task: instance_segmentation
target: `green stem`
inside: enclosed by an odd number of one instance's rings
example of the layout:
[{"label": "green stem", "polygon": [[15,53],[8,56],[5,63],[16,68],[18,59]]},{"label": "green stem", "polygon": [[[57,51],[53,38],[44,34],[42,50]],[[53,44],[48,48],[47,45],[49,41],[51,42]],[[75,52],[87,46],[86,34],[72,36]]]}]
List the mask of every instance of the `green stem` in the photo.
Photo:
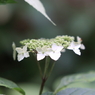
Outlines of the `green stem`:
[{"label": "green stem", "polygon": [[43,78],[42,81],[39,94],[40,95],[42,94],[43,90],[46,80],[47,79]]},{"label": "green stem", "polygon": [[48,78],[50,76],[55,64],[55,60],[52,65],[49,73],[47,77]]},{"label": "green stem", "polygon": [[39,70],[41,78],[43,78],[42,70],[40,64],[38,60],[37,63]]},{"label": "green stem", "polygon": [[39,61],[37,61],[37,57],[35,53],[34,56],[36,59],[39,70],[41,78],[43,78],[43,75],[41,67]]},{"label": "green stem", "polygon": [[47,79],[46,77],[49,64],[49,60],[50,60],[48,56],[46,58],[45,65],[44,72],[41,85],[39,95],[41,95],[43,91],[44,86]]},{"label": "green stem", "polygon": [[46,60],[45,65],[43,78],[46,78],[47,70],[48,70],[49,62],[50,60],[48,56],[46,56]]}]

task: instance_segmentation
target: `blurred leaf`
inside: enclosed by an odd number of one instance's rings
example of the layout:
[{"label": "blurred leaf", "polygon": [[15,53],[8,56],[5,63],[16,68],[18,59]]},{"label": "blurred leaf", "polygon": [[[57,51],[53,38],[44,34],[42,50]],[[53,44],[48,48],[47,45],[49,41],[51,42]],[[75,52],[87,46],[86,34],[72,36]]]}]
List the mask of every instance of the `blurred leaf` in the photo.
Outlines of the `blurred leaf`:
[{"label": "blurred leaf", "polygon": [[[22,83],[18,85],[25,90],[25,94],[28,95],[38,95],[39,94],[39,90],[40,86],[37,82],[37,85],[34,81],[34,83],[29,83],[31,82],[27,83]],[[19,95],[21,94],[16,91],[8,89],[7,91],[7,95]],[[48,91],[49,90],[45,87],[43,91],[43,93]]]},{"label": "blurred leaf", "polygon": [[48,16],[46,13],[45,9],[43,5],[40,1],[41,0],[25,0],[25,1],[35,8],[35,9],[41,13],[54,25],[56,25]]},{"label": "blurred leaf", "polygon": [[51,92],[47,92],[45,93],[41,95],[53,95],[53,93]]},{"label": "blurred leaf", "polygon": [[19,92],[23,95],[25,95],[25,93],[18,85],[11,81],[3,78],[0,78],[0,86],[3,86],[8,88],[13,89]]},{"label": "blurred leaf", "polygon": [[91,72],[89,73],[84,73],[71,75],[67,76],[62,78],[61,82],[58,87],[55,91],[55,93],[56,93],[63,89],[68,88],[66,87],[73,83],[78,82],[88,82],[86,83],[90,82],[95,81],[95,72]]},{"label": "blurred leaf", "polygon": [[68,88],[66,89],[61,91],[56,94],[57,95],[95,95],[95,90],[91,89],[83,88]]},{"label": "blurred leaf", "polygon": [[0,4],[4,4],[11,3],[16,3],[16,1],[12,0],[0,0]]}]

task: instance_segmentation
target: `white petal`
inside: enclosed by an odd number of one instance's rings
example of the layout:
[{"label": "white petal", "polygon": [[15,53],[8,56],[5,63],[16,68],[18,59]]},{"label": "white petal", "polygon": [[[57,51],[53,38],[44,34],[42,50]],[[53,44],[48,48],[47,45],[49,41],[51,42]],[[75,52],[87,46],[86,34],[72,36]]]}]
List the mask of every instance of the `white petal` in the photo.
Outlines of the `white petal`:
[{"label": "white petal", "polygon": [[56,52],[61,52],[63,48],[63,46],[59,46]]},{"label": "white petal", "polygon": [[23,51],[27,51],[27,46],[23,46]]},{"label": "white petal", "polygon": [[79,49],[81,46],[81,44],[76,44],[74,48],[77,49]]},{"label": "white petal", "polygon": [[73,47],[69,46],[68,45],[67,49],[73,50]]},{"label": "white petal", "polygon": [[56,61],[60,58],[61,54],[60,52],[58,53],[53,53],[52,51],[49,55],[51,58],[52,59]]},{"label": "white petal", "polygon": [[40,0],[25,0],[25,1],[35,8],[35,9],[44,15],[49,21],[55,25],[56,25],[48,16],[46,13],[45,9],[43,5]]},{"label": "white petal", "polygon": [[29,57],[29,52],[25,52],[24,55],[25,58]]},{"label": "white petal", "polygon": [[66,48],[72,50],[75,46],[75,42],[71,42],[69,46]]},{"label": "white petal", "polygon": [[75,49],[73,50],[77,55],[81,55],[81,53],[79,49]]},{"label": "white petal", "polygon": [[55,44],[52,45],[52,50],[56,52],[60,52],[63,48],[63,46],[58,46]]},{"label": "white petal", "polygon": [[20,61],[24,59],[24,55],[22,54],[18,54],[17,58],[18,56],[18,61]]},{"label": "white petal", "polygon": [[61,52],[65,52],[67,50],[63,49],[62,48]]},{"label": "white petal", "polygon": [[43,54],[46,56],[47,56],[53,51],[47,51]]},{"label": "white petal", "polygon": [[58,46],[55,44],[52,45],[52,50],[56,51],[54,50],[56,50]]},{"label": "white petal", "polygon": [[42,51],[42,49],[38,47],[36,48],[37,52],[41,53]]},{"label": "white petal", "polygon": [[78,35],[77,37],[77,42],[81,43],[82,41],[82,40]]},{"label": "white petal", "polygon": [[84,51],[85,47],[82,43],[80,49],[83,49]]},{"label": "white petal", "polygon": [[45,55],[43,54],[37,54],[37,59],[38,61],[44,59],[45,57]]},{"label": "white petal", "polygon": [[13,41],[12,45],[13,51],[16,47],[16,46],[14,42]]},{"label": "white petal", "polygon": [[16,47],[16,51],[19,53],[22,53],[24,51],[22,49],[18,47],[17,49]]},{"label": "white petal", "polygon": [[72,42],[71,42],[70,46],[67,47],[67,49],[73,50],[74,49],[78,49],[82,46],[81,45],[80,43]]},{"label": "white petal", "polygon": [[13,50],[13,58],[15,61],[16,57],[16,46],[14,42],[13,42],[12,46]]}]

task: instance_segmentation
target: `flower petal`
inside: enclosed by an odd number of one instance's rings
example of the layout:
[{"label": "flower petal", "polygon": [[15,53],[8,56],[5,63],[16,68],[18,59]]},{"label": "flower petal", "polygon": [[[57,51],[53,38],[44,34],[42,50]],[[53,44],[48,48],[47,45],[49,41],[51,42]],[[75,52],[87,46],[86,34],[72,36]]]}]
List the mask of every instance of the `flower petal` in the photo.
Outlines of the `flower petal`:
[{"label": "flower petal", "polygon": [[24,55],[22,54],[18,54],[17,58],[18,56],[18,61],[20,61],[24,59]]},{"label": "flower petal", "polygon": [[25,58],[29,57],[29,52],[25,52],[24,55]]},{"label": "flower petal", "polygon": [[23,51],[27,52],[25,51],[27,51],[27,46],[23,46]]},{"label": "flower petal", "polygon": [[43,54],[37,54],[37,59],[38,61],[44,59],[45,57],[45,55]]},{"label": "flower petal", "polygon": [[63,49],[62,48],[61,52],[65,52],[67,50]]},{"label": "flower petal", "polygon": [[82,43],[80,49],[83,49],[84,51],[85,47]]},{"label": "flower petal", "polygon": [[15,61],[16,57],[16,46],[14,42],[13,42],[12,46],[13,50],[13,58]]},{"label": "flower petal", "polygon": [[51,52],[49,55],[51,58],[52,59],[56,61],[60,58],[61,54],[60,52],[56,53]]},{"label": "flower petal", "polygon": [[42,49],[38,47],[37,46],[36,51],[41,53],[42,51]]},{"label": "flower petal", "polygon": [[75,49],[73,50],[77,55],[81,55],[81,53],[79,49]]},{"label": "flower petal", "polygon": [[82,40],[78,35],[77,37],[77,42],[80,43],[82,42]]},{"label": "flower petal", "polygon": [[81,46],[81,44],[78,44],[76,43],[74,48],[77,49],[79,49]]},{"label": "flower petal", "polygon": [[16,49],[17,53],[22,53],[23,51],[21,48],[17,47]]},{"label": "flower petal", "polygon": [[76,42],[71,42],[71,44],[66,48],[71,50],[75,49],[79,49],[81,46],[81,44]]},{"label": "flower petal", "polygon": [[52,50],[55,52],[60,52],[63,48],[63,46],[58,46],[55,44],[52,45]]},{"label": "flower petal", "polygon": [[69,46],[66,48],[72,50],[75,46],[75,42],[71,42]]}]

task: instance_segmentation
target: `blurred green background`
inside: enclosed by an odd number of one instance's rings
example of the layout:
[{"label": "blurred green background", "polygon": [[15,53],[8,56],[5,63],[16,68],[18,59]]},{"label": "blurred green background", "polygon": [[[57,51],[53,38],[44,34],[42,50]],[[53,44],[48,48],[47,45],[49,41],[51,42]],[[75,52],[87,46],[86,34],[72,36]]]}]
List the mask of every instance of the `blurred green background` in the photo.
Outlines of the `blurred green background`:
[{"label": "blurred green background", "polygon": [[[16,4],[12,4],[0,5],[0,77],[3,77],[11,80],[28,88],[38,88],[36,89],[38,92],[39,85],[41,81],[37,65],[32,53],[30,58],[25,59],[20,62],[16,61],[14,61],[12,55],[13,51],[11,46],[14,41],[18,47],[19,45],[20,47],[19,41],[29,38],[31,39],[34,38],[51,38],[60,35],[80,36],[81,37],[86,48],[84,51],[81,51],[83,55],[79,56],[77,55],[72,51],[67,50],[66,52],[62,54],[61,58],[57,61],[51,76],[48,80],[46,84],[47,90],[48,88],[51,92],[53,90],[53,86],[52,86],[55,80],[60,77],[63,76],[80,72],[83,72],[95,70],[95,19],[95,1],[93,0],[41,0],[41,1],[45,7],[47,13],[51,19],[55,22],[57,26],[52,25],[42,14],[37,11],[31,6],[27,4],[24,0],[16,0],[17,2]],[[31,87],[30,85],[31,82]]]}]

